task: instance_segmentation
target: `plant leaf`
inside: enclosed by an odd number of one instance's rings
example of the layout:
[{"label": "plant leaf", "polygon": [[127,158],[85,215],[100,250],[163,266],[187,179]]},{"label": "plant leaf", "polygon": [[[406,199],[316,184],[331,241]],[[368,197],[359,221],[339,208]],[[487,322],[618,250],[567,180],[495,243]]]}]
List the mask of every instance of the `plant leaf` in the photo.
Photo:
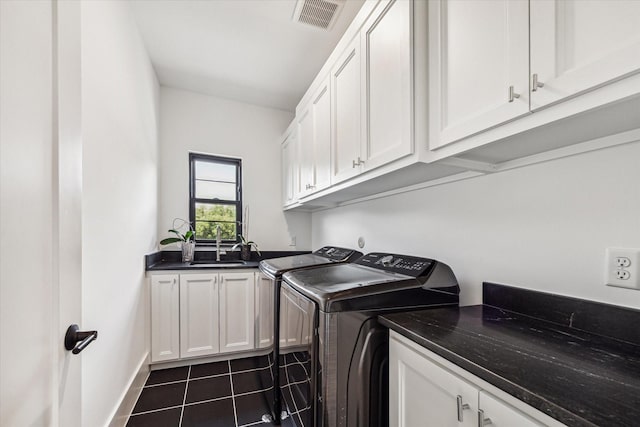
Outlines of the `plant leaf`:
[{"label": "plant leaf", "polygon": [[183,240],[179,238],[171,237],[170,238],[166,238],[160,241],[161,246],[162,245],[166,245],[178,242],[182,242]]},{"label": "plant leaf", "polygon": [[186,232],[184,236],[185,240],[186,241],[188,242],[194,234],[192,230],[190,230]]},{"label": "plant leaf", "polygon": [[174,229],[170,229],[169,232],[172,232],[177,235],[180,239],[180,240],[184,241],[186,240],[184,236],[178,231]]}]

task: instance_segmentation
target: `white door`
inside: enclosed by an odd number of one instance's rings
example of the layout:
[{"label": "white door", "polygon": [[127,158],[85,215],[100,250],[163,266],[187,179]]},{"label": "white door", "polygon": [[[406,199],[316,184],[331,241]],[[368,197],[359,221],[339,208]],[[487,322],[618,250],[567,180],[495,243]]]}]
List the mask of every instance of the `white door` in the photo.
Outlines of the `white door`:
[{"label": "white door", "polygon": [[429,103],[430,149],[435,149],[528,113],[529,109],[529,45],[529,4],[527,0],[429,0]]},{"label": "white door", "polygon": [[391,338],[389,352],[389,427],[412,427],[422,425],[445,427],[477,426],[477,413],[478,389],[430,361],[414,350]]},{"label": "white door", "polygon": [[338,183],[361,173],[360,159],[361,123],[360,50],[360,39],[356,37],[338,60],[331,72],[332,104],[333,126],[331,179],[333,184]]},{"label": "white door", "polygon": [[254,295],[255,287],[254,272],[230,272],[220,274],[220,316],[219,320],[220,330],[220,352],[229,352],[255,349],[255,329],[254,325],[255,311]]},{"label": "white door", "polygon": [[510,427],[514,426],[523,427],[539,427],[545,425],[538,422],[529,417],[515,408],[487,393],[482,390],[479,394],[479,407],[483,414],[486,424],[495,427]]},{"label": "white door", "polygon": [[219,352],[219,335],[218,274],[186,274],[180,275],[180,358],[196,356],[212,355]]},{"label": "white door", "polygon": [[150,292],[151,298],[151,361],[155,362],[179,359],[180,353],[180,310],[179,299],[180,293],[179,276],[174,274],[172,275],[155,275],[151,277],[151,288]]},{"label": "white door", "polygon": [[[79,229],[81,214],[81,154],[80,97],[79,2],[0,1],[0,253],[0,335],[2,343],[0,347],[0,426],[82,426],[83,404],[81,397],[81,362],[86,353],[75,355],[64,349],[63,341],[66,329],[73,322],[83,328],[81,313],[81,236]],[[53,49],[55,31],[57,46]],[[54,63],[58,69],[54,74]]]},{"label": "white door", "polygon": [[640,2],[636,0],[590,0],[531,0],[531,72],[543,86],[535,89],[531,96],[532,109],[536,109],[575,94],[591,89],[615,79],[640,71]]},{"label": "white door", "polygon": [[369,170],[409,154],[413,153],[412,117],[413,111],[412,56],[412,2],[408,0],[388,0],[380,3],[378,8],[365,24],[361,36],[361,45],[364,53],[362,63],[362,103],[364,110],[361,152],[365,170]]}]

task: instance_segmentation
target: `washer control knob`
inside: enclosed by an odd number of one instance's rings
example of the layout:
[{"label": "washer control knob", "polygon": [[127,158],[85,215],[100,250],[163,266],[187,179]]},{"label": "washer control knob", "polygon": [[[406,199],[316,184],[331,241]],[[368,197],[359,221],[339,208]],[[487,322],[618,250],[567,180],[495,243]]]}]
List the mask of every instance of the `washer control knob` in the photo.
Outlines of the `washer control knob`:
[{"label": "washer control knob", "polygon": [[380,259],[380,263],[385,267],[390,267],[393,261],[393,256],[389,255],[388,255],[386,256],[385,256]]}]

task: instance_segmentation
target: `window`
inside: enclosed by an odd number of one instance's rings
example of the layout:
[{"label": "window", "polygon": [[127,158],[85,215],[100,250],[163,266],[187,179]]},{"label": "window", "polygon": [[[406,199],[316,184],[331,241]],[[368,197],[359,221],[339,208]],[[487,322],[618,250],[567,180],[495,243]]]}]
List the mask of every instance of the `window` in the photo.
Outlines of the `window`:
[{"label": "window", "polygon": [[190,167],[190,220],[195,229],[196,241],[200,243],[211,243],[216,241],[217,226],[220,226],[222,242],[235,243],[240,241],[238,235],[242,223],[241,160],[237,159],[190,153],[189,157]]}]

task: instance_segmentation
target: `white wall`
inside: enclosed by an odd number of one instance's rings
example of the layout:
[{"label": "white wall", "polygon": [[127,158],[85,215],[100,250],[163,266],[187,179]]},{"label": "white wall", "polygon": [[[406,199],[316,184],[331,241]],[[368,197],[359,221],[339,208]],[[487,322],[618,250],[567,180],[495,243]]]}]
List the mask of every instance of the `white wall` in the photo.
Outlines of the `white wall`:
[{"label": "white wall", "polygon": [[[160,180],[158,240],[168,236],[167,230],[171,227],[174,217],[188,219],[189,187],[188,152],[196,152],[241,158],[243,178],[243,204],[250,206],[250,239],[256,242],[261,250],[310,250],[310,215],[306,213],[282,213],[282,200],[280,141],[281,135],[294,117],[290,112],[262,107],[171,88],[162,87],[160,98]],[[295,235],[297,246],[290,246],[290,237]]]},{"label": "white wall", "polygon": [[148,344],[146,337],[148,297],[144,277],[144,255],[154,251],[157,226],[157,140],[159,85],[140,37],[127,2],[101,1],[82,2],[82,46],[83,208],[83,328],[99,330],[99,339],[83,353],[83,398],[85,411],[82,426],[102,426],[109,422],[130,383],[147,356]]},{"label": "white wall", "polygon": [[604,257],[606,247],[640,247],[640,142],[465,181],[420,190],[314,213],[312,217],[314,247],[330,244],[355,247],[359,235],[366,238],[365,252],[387,251],[435,258],[448,263],[457,275],[461,288],[461,305],[481,303],[481,282],[489,281],[545,291],[636,308],[640,308],[640,291],[604,286]]}]

